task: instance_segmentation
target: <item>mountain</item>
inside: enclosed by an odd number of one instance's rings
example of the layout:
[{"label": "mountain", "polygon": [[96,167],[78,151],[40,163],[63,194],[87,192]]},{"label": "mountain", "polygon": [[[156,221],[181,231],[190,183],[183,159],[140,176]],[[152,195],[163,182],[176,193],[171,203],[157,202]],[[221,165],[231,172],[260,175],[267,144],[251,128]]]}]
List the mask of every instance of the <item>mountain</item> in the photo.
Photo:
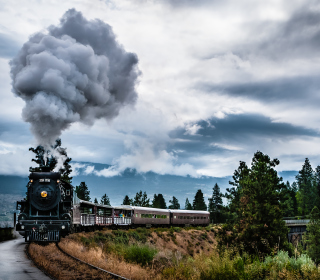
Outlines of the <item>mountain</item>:
[{"label": "mountain", "polygon": [[[123,174],[117,176],[109,177],[97,176],[95,172],[88,173],[88,167],[90,166],[92,170],[98,171],[111,166],[106,164],[102,164],[85,162],[77,162],[78,166],[83,166],[78,168],[73,180],[73,186],[79,185],[82,181],[86,182],[90,192],[91,201],[96,197],[100,200],[101,196],[106,193],[109,197],[112,205],[120,205],[127,194],[132,199],[139,190],[146,191],[151,202],[154,194],[162,193],[164,197],[168,207],[170,199],[174,196],[178,199],[182,209],[184,205],[187,196],[191,204],[198,189],[201,189],[204,194],[206,203],[208,203],[208,199],[212,194],[212,189],[215,183],[218,183],[223,194],[229,185],[228,182],[232,180],[232,176],[222,177],[215,177],[203,176],[198,178],[194,178],[189,176],[162,175],[152,172],[142,173],[138,173],[134,170],[127,169]],[[28,181],[28,177],[10,176],[0,175],[0,194],[12,194],[25,196],[26,189],[26,185]],[[283,171],[278,174],[283,177],[285,183],[288,179],[291,184],[295,179],[296,171]]]}]

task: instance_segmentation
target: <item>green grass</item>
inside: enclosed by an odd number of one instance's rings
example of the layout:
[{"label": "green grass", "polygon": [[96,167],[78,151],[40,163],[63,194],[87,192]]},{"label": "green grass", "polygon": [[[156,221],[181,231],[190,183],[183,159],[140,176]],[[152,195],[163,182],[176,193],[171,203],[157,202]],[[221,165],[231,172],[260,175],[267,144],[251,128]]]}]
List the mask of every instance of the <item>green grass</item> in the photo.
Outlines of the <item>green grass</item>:
[{"label": "green grass", "polygon": [[143,265],[149,264],[153,259],[157,252],[157,250],[148,246],[149,245],[142,245],[132,244],[124,250],[124,257],[126,261],[136,263]]}]

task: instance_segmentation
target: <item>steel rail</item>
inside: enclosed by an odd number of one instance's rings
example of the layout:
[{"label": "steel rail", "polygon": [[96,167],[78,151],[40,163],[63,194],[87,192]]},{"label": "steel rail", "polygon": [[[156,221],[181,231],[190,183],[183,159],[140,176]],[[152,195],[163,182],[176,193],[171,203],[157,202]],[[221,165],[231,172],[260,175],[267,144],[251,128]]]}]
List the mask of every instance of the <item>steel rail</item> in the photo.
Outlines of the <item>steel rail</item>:
[{"label": "steel rail", "polygon": [[130,279],[123,277],[119,275],[115,274],[111,272],[95,266],[82,260],[75,257],[66,252],[56,243],[57,248],[64,254],[73,259],[89,266],[91,266],[90,267],[103,272],[108,274],[114,278],[115,279],[119,279],[130,280]]}]

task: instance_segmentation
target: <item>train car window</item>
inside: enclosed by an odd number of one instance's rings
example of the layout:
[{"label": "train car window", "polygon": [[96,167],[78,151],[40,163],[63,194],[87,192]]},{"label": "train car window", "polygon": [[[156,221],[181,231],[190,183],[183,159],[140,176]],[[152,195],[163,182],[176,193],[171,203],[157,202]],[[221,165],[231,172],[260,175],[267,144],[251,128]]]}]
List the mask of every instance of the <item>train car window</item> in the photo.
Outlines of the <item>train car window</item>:
[{"label": "train car window", "polygon": [[66,190],[66,195],[69,196],[70,196],[70,190]]},{"label": "train car window", "polygon": [[174,219],[176,219],[176,216],[174,216]]}]

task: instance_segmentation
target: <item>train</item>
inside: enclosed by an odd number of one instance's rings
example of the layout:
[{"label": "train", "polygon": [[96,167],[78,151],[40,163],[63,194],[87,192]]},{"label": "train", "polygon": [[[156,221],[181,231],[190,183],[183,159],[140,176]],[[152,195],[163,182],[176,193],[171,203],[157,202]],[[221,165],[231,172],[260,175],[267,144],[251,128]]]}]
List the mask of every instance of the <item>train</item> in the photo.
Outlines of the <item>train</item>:
[{"label": "train", "polygon": [[206,211],[190,210],[162,209],[136,206],[124,205],[117,207],[99,204],[79,199],[74,191],[74,187],[70,184],[62,180],[59,172],[31,172],[29,176],[29,181],[27,185],[27,194],[26,199],[17,202],[17,208],[20,212],[15,223],[15,228],[20,234],[24,236],[26,242],[36,241],[37,242],[59,242],[61,237],[63,237],[70,233],[83,231],[98,230],[106,227],[115,228],[120,228],[182,226],[207,226],[210,222],[210,213]]}]

